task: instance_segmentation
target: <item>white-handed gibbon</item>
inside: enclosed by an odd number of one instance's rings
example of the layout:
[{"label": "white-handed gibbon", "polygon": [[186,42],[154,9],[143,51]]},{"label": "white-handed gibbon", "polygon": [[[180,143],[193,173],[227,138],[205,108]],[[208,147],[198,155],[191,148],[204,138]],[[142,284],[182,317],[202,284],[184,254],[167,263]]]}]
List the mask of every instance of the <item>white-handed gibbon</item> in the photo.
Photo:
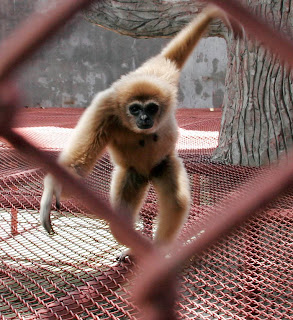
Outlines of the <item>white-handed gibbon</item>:
[{"label": "white-handed gibbon", "polygon": [[[142,66],[122,77],[108,89],[96,95],[91,104],[82,115],[67,145],[59,157],[59,163],[66,167],[79,176],[85,176],[93,167],[107,146],[114,168],[111,182],[110,199],[113,208],[119,212],[119,208],[126,209],[134,222],[137,216],[151,181],[158,195],[159,209],[158,225],[154,241],[159,245],[165,245],[174,239],[178,233],[188,213],[190,204],[190,194],[188,178],[184,167],[175,150],[178,134],[178,128],[175,117],[179,76],[182,67],[212,19],[220,15],[219,9],[210,6],[205,9],[170,42],[159,54],[145,62]],[[51,204],[54,194],[58,205],[62,187],[50,173],[44,180],[44,190],[41,202],[40,216],[42,224],[49,233],[53,232],[50,217]]]}]

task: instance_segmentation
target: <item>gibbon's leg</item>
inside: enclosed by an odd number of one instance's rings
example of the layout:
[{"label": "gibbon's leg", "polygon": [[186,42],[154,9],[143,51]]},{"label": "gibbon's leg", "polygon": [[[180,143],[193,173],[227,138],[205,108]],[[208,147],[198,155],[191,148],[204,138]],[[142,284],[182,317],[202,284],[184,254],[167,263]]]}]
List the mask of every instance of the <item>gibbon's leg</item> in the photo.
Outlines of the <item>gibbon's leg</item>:
[{"label": "gibbon's leg", "polygon": [[158,195],[159,206],[158,225],[155,237],[155,243],[161,246],[166,245],[176,237],[187,217],[190,205],[190,191],[188,177],[182,162],[176,155],[170,155],[152,170],[152,181]]},{"label": "gibbon's leg", "polygon": [[[143,201],[147,190],[149,185],[148,179],[138,173],[132,168],[124,168],[117,166],[115,166],[112,176],[110,195],[110,199],[113,209],[119,212],[119,208],[123,210],[122,212],[130,215],[130,219],[131,219],[133,224],[134,223],[138,214]],[[120,256],[119,254],[118,260],[121,261],[127,256],[131,254],[130,250],[126,250]],[[112,229],[113,236],[120,242],[119,237],[116,237],[115,233]]]}]

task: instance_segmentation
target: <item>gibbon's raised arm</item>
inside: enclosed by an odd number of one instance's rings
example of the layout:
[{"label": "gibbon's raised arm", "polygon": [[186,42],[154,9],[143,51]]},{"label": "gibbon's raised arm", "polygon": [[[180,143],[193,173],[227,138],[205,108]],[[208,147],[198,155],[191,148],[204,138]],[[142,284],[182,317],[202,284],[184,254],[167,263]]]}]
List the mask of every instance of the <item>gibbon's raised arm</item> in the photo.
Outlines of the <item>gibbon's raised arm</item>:
[{"label": "gibbon's raised arm", "polygon": [[188,24],[185,28],[181,30],[171,42],[163,49],[161,53],[165,58],[169,59],[175,63],[178,69],[182,69],[184,64],[203,35],[211,21],[215,18],[218,18],[224,14],[218,7],[211,5],[203,9],[201,13],[199,13],[195,19]]},{"label": "gibbon's raised arm", "polygon": [[[68,143],[60,155],[58,161],[62,165],[69,168],[70,171],[80,176],[84,176],[88,174],[93,167],[97,159],[104,150],[108,142],[113,116],[112,110],[113,106],[111,99],[112,90],[108,89],[98,94],[93,100],[91,104],[84,112],[75,128],[73,133]],[[62,187],[52,175],[48,174],[44,180],[44,188],[40,206],[40,222],[49,234],[53,234],[54,232],[51,223],[50,214],[53,197],[54,195],[56,199],[56,207],[59,208],[60,204],[60,198],[62,190]]]}]

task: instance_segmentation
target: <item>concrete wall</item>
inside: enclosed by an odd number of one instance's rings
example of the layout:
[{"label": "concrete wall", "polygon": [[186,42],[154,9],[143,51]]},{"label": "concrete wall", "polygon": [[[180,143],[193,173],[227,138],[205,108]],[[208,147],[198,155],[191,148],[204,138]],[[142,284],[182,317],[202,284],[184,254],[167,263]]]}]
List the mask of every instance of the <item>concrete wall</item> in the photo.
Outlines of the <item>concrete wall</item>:
[{"label": "concrete wall", "polygon": [[[79,16],[67,24],[51,43],[47,44],[18,72],[17,76],[26,93],[26,100],[23,105],[47,107],[84,107],[88,105],[95,93],[106,88],[120,76],[137,67],[148,58],[159,52],[168,40],[164,39],[136,39],[116,34],[93,25],[84,20]],[[218,38],[203,39],[186,65],[182,73],[179,95],[180,106],[191,108],[218,107],[222,104],[226,63],[226,51],[225,40]],[[55,2],[52,0],[1,0],[0,5],[0,35],[1,39],[8,35],[14,28],[34,10],[42,11],[49,4]]]}]

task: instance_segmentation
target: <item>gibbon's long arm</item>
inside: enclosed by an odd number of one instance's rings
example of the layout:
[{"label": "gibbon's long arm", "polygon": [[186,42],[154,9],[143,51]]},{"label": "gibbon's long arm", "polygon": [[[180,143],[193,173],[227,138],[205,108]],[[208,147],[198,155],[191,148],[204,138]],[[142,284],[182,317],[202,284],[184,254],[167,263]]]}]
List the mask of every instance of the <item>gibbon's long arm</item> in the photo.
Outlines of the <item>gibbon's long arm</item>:
[{"label": "gibbon's long arm", "polygon": [[[86,176],[93,167],[97,159],[104,150],[108,142],[110,126],[112,118],[112,111],[113,103],[111,100],[111,94],[112,90],[109,89],[98,94],[93,100],[90,106],[85,111],[79,121],[68,143],[60,155],[58,162],[69,169],[72,172],[80,176]],[[55,178],[49,173],[44,180],[44,188],[40,206],[40,219],[41,223],[46,230],[50,234],[54,233],[51,223],[50,214],[53,196],[56,196],[56,207],[60,207],[60,199],[62,188]]]},{"label": "gibbon's long arm", "polygon": [[218,18],[223,15],[218,7],[211,5],[203,9],[201,13],[198,14],[196,18],[189,23],[185,28],[181,30],[169,44],[163,49],[161,53],[165,58],[169,59],[174,62],[179,69],[181,69],[186,61],[201,38],[210,23],[214,18]]},{"label": "gibbon's long arm", "polygon": [[113,115],[113,103],[111,97],[112,89],[107,90],[99,93],[93,100],[90,106],[85,111],[78,122],[68,143],[60,155],[59,159],[59,163],[71,169],[79,175],[83,176],[87,175],[94,165],[98,157],[104,150],[108,142],[110,126]]}]

